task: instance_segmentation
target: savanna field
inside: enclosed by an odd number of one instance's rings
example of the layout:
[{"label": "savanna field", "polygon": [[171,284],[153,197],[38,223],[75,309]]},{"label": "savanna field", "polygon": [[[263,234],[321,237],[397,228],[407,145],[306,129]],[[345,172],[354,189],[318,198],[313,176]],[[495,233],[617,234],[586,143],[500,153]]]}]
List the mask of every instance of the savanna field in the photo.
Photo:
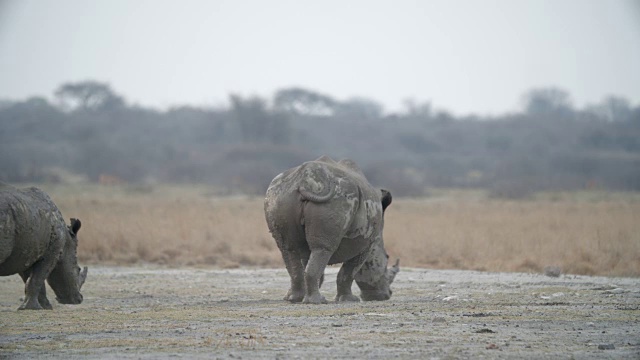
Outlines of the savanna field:
[{"label": "savanna field", "polygon": [[[434,191],[426,198],[395,198],[385,217],[385,244],[391,259],[400,258],[402,266],[438,269],[459,269],[508,272],[543,272],[546,266],[558,266],[568,274],[640,277],[640,194],[598,192],[542,193],[526,200],[506,200],[491,198],[481,191]],[[262,197],[219,197],[214,189],[202,186],[148,186],[44,185],[39,186],[50,194],[66,218],[77,217],[82,221],[78,254],[81,264],[126,265],[151,263],[175,267],[185,266],[223,268],[251,267],[268,268],[284,268],[277,246],[269,233],[264,219]]]},{"label": "savanna field", "polygon": [[[640,311],[640,220],[640,194],[586,192],[537,194],[526,200],[496,199],[481,191],[432,190],[427,198],[395,198],[385,215],[385,242],[391,259],[401,258],[401,271],[393,286],[394,294],[388,301],[332,302],[324,305],[294,304],[282,300],[291,282],[264,219],[262,197],[221,197],[217,188],[198,186],[149,186],[39,185],[53,197],[66,218],[78,217],[83,224],[79,234],[79,263],[89,266],[89,279],[82,289],[84,300],[80,305],[64,305],[53,301],[54,311],[16,311],[25,288],[19,276],[0,277],[0,358],[32,359],[37,358],[83,359],[246,358],[250,359],[327,358],[405,359],[438,358],[538,359],[543,358],[640,359],[637,328]],[[330,300],[336,295],[337,265],[325,271],[325,285],[320,291]],[[545,267],[561,268],[567,276],[545,277]]]}]

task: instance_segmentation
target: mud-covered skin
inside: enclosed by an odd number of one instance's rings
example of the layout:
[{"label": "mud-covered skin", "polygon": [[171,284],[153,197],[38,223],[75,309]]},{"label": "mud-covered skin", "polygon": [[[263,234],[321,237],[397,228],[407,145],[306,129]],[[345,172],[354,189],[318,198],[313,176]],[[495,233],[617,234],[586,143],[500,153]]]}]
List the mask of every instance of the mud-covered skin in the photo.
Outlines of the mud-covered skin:
[{"label": "mud-covered skin", "polygon": [[36,188],[19,189],[0,182],[0,276],[19,274],[25,283],[25,299],[19,309],[53,309],[46,295],[45,278],[54,291],[59,302],[66,304],[79,304],[83,300],[80,289],[86,278],[87,267],[81,272],[77,262],[77,234],[81,225],[79,220],[71,219],[71,225],[67,227],[59,210],[47,194]]},{"label": "mud-covered skin", "polygon": [[382,234],[384,209],[391,203],[391,194],[384,190],[377,190],[370,185],[361,171],[353,161],[347,159],[336,162],[328,157],[323,157],[288,170],[274,178],[267,191],[265,202],[265,215],[268,226],[280,250],[291,279],[291,287],[284,299],[292,302],[327,303],[319,291],[326,265],[339,263],[343,264],[337,276],[337,290],[336,301],[359,301],[358,297],[352,294],[351,286],[355,278],[361,289],[363,300],[388,300],[391,295],[390,285],[398,271],[398,266],[387,269],[388,256],[385,251]]}]

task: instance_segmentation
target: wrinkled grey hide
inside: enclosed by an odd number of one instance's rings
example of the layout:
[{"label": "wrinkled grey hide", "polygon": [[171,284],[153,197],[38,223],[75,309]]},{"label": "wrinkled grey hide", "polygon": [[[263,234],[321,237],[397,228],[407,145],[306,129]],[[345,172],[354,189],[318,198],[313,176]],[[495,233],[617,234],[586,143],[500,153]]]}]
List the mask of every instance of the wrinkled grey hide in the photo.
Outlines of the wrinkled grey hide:
[{"label": "wrinkled grey hide", "polygon": [[337,290],[336,301],[359,301],[358,297],[352,294],[351,287],[354,280],[360,288],[362,300],[388,300],[391,295],[390,285],[398,271],[398,262],[393,268],[387,269],[388,256],[385,250],[382,236],[384,211],[391,202],[391,194],[384,190],[377,190],[370,185],[361,171],[353,161],[347,159],[336,162],[328,157],[323,157],[288,170],[274,178],[267,191],[264,205],[267,224],[280,250],[291,279],[291,286],[284,299],[292,302],[327,303],[319,291],[327,264],[343,263],[337,277]]},{"label": "wrinkled grey hide", "polygon": [[59,210],[47,194],[36,188],[18,189],[0,182],[0,276],[19,274],[25,282],[25,298],[19,309],[53,309],[46,295],[45,278],[54,291],[59,302],[65,304],[80,304],[83,299],[80,289],[86,279],[87,267],[81,271],[77,263],[77,234],[81,226],[80,220],[71,219],[71,225],[67,227]]}]

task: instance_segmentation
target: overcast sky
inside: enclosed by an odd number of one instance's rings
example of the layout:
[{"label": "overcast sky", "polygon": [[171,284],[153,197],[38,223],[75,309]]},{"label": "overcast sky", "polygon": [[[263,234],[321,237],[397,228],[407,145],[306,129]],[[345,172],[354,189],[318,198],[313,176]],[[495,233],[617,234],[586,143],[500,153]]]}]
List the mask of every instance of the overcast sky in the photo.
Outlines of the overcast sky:
[{"label": "overcast sky", "polygon": [[193,1],[61,0],[0,0],[0,98],[17,100],[36,95],[50,97],[61,83],[91,79],[106,82],[132,103],[161,108],[179,104],[208,105],[226,104],[229,93],[270,97],[277,89],[298,85],[342,99],[357,96],[373,98],[390,110],[399,109],[406,98],[432,102],[433,106],[460,114],[495,114],[521,109],[521,95],[531,88],[553,86],[568,90],[578,108],[612,94],[626,97],[636,105],[640,105],[640,1],[593,0],[505,1],[347,0],[297,1],[271,0]]}]

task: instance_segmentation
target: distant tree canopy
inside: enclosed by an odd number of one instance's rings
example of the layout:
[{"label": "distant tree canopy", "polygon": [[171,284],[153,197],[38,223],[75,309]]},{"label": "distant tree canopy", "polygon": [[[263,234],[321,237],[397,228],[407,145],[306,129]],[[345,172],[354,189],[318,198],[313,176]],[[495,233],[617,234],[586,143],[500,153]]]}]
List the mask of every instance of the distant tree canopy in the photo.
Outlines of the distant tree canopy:
[{"label": "distant tree canopy", "polygon": [[339,104],[336,108],[336,115],[343,118],[378,119],[383,115],[384,109],[382,105],[378,102],[373,100],[359,97],[355,97]]},{"label": "distant tree canopy", "polygon": [[277,91],[274,97],[274,104],[275,108],[286,112],[306,115],[325,116],[329,116],[333,115],[336,106],[338,102],[329,96],[301,88],[294,87]]},{"label": "distant tree canopy", "polygon": [[620,96],[610,96],[583,109],[575,109],[568,92],[554,87],[534,89],[523,95],[523,112],[489,117],[475,116],[457,117],[444,110],[435,111],[430,102],[407,100],[403,112],[387,114],[379,102],[359,96],[343,100],[308,89],[293,87],[278,90],[272,98],[231,96],[229,108],[177,107],[163,111],[131,105],[107,84],[94,81],[63,83],[54,93],[57,102],[53,105],[46,98],[35,97],[19,101],[0,101],[0,180],[12,182],[53,181],[114,181],[120,183],[170,182],[177,183],[209,183],[217,186],[221,193],[262,193],[275,175],[288,168],[323,155],[355,159],[374,184],[388,188],[397,196],[422,196],[432,187],[464,187],[485,188],[497,196],[521,197],[539,190],[570,190],[592,188],[640,191],[640,106]]},{"label": "distant tree canopy", "polygon": [[244,143],[268,143],[284,145],[290,143],[290,129],[287,114],[269,111],[266,100],[256,97],[244,99],[237,95],[231,95],[230,98],[232,106],[231,111],[236,121],[240,128]]},{"label": "distant tree canopy", "polygon": [[571,101],[569,93],[561,89],[555,88],[551,88],[531,89],[525,96],[525,111],[529,114],[535,115],[564,116],[573,112]]},{"label": "distant tree canopy", "polygon": [[105,110],[119,108],[125,105],[123,98],[113,92],[109,85],[94,81],[84,81],[76,83],[67,83],[62,85],[55,91],[55,95],[64,107],[72,109],[91,110]]},{"label": "distant tree canopy", "polygon": [[634,115],[634,110],[629,100],[616,96],[610,96],[606,98],[599,104],[589,107],[589,110],[599,118],[615,122],[628,122],[638,120],[637,115],[638,108],[635,109],[636,113]]}]

